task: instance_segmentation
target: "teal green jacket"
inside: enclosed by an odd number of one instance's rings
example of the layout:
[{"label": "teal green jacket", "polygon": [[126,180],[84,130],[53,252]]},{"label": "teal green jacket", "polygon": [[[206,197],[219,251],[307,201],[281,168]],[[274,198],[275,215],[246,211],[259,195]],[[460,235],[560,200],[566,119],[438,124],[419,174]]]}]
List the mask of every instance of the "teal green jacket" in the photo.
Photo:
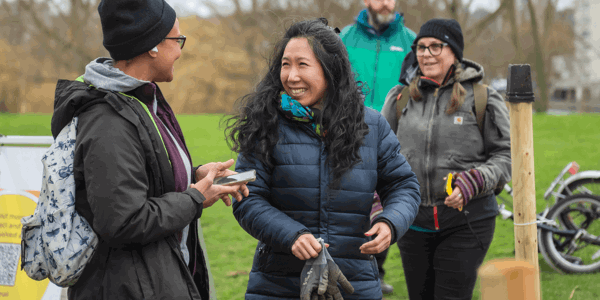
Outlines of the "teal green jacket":
[{"label": "teal green jacket", "polygon": [[366,8],[358,16],[355,23],[344,28],[340,35],[347,48],[353,71],[359,80],[364,83],[363,91],[366,95],[365,105],[378,111],[382,109],[388,91],[398,84],[402,62],[409,52],[416,35],[413,31],[404,26],[404,17],[398,13],[395,19],[386,30],[378,34],[376,30],[368,23],[368,14]]}]

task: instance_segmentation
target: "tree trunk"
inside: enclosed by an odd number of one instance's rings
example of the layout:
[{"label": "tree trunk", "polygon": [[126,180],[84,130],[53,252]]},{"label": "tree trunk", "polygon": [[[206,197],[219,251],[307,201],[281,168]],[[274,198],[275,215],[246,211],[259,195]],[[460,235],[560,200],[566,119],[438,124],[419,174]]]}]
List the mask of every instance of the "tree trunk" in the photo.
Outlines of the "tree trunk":
[{"label": "tree trunk", "polygon": [[536,81],[538,86],[539,92],[539,98],[534,102],[535,110],[538,112],[544,112],[547,110],[548,102],[548,85],[547,78],[544,61],[544,50],[540,40],[537,21],[535,11],[535,9],[531,0],[527,0],[528,7],[530,12],[532,34],[534,42],[535,52],[535,59]]},{"label": "tree trunk", "polygon": [[516,14],[517,12],[515,6],[515,0],[505,0],[507,3],[508,12],[507,10],[509,20],[511,24],[511,37],[515,50],[517,63],[522,64],[520,63],[525,63],[524,61],[519,39],[518,30],[518,26],[516,18]]}]

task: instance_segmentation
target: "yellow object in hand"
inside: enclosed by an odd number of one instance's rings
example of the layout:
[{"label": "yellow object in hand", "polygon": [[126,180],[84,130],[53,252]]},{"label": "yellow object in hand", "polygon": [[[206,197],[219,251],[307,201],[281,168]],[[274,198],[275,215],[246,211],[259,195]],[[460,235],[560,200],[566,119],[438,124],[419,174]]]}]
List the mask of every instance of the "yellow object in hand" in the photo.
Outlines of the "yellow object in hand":
[{"label": "yellow object in hand", "polygon": [[[447,178],[446,187],[446,191],[449,197],[451,195],[453,191],[452,186],[453,177],[452,173],[448,173]],[[458,207],[459,211],[462,211],[462,206]]]},{"label": "yellow object in hand", "polygon": [[450,173],[447,175],[446,190],[446,191],[449,197],[451,195],[453,191],[452,188],[452,182],[453,178],[452,173]]}]

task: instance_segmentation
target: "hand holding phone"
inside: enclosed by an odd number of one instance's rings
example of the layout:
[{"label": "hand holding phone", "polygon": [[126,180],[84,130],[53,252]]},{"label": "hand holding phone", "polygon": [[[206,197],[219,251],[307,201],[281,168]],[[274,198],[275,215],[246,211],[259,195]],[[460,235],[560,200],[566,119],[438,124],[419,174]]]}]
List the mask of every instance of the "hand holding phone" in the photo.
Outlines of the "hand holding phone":
[{"label": "hand holding phone", "polygon": [[256,171],[254,170],[244,172],[240,173],[231,175],[224,177],[215,178],[213,182],[213,185],[225,185],[223,186],[234,185],[240,183],[245,183],[253,181],[257,180],[256,179]]},{"label": "hand holding phone", "polygon": [[[211,207],[217,200],[222,199],[227,206],[232,205],[230,195],[238,201],[242,201],[243,197],[247,197],[249,195],[249,191],[244,183],[251,180],[254,180],[252,176],[242,175],[241,179],[239,174],[228,175],[231,176],[238,176],[231,179],[226,179],[229,176],[218,177],[215,176],[218,174],[228,173],[230,174],[234,172],[228,169],[233,163],[233,159],[224,163],[210,163],[205,165],[198,169],[196,176],[202,178],[197,182],[190,185],[191,188],[195,188],[203,195],[205,199],[202,203],[202,207],[205,208]],[[219,184],[215,184],[218,180],[222,183],[227,183],[227,185]]]}]

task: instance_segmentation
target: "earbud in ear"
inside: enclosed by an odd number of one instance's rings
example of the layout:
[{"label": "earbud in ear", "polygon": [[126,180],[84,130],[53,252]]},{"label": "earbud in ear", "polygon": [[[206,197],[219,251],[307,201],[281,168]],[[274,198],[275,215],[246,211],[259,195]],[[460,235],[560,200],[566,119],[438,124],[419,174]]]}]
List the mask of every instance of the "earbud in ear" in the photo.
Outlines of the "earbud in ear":
[{"label": "earbud in ear", "polygon": [[154,47],[154,48],[149,51],[152,51],[158,53],[159,52],[157,47]]}]

